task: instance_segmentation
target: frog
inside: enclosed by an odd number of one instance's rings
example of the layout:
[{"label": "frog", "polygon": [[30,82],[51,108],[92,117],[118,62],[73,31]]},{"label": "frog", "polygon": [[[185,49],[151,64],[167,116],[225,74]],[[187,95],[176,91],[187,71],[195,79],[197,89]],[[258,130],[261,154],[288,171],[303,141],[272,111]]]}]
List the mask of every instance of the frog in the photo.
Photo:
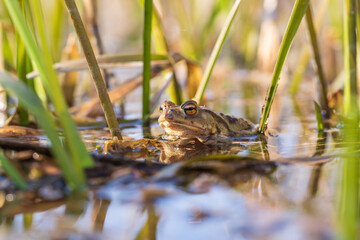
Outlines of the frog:
[{"label": "frog", "polygon": [[[119,140],[114,141],[110,140],[105,143],[105,153],[111,153],[120,152],[126,156],[135,150],[137,156],[146,158],[154,154],[154,149],[160,151],[159,158],[159,162],[164,163],[169,163],[215,154],[236,154],[247,149],[248,145],[230,141],[234,138],[253,136],[258,134],[258,126],[244,118],[236,117],[219,113],[198,104],[195,100],[189,100],[178,106],[172,102],[166,100],[160,107],[160,115],[158,119],[160,127],[164,129],[167,136],[171,136],[161,139]],[[132,153],[131,158],[135,157]]]},{"label": "frog", "polygon": [[184,102],[179,106],[172,102],[167,100],[166,99],[160,107],[160,114],[158,121],[160,127],[164,130],[166,135],[178,138],[187,138],[210,139],[218,138],[219,139],[240,137],[257,135],[259,129],[258,126],[245,118],[237,117],[216,112],[203,106],[199,106],[198,102],[194,100],[188,100]]}]

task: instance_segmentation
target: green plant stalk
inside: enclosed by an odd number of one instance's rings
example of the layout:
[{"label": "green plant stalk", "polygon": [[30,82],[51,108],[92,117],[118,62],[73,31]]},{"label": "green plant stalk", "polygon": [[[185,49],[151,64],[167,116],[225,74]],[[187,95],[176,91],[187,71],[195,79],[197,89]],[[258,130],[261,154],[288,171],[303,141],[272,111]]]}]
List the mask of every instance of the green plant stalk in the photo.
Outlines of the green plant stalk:
[{"label": "green plant stalk", "polygon": [[306,48],[307,49],[303,49],[302,54],[298,63],[293,74],[291,83],[289,89],[289,91],[290,95],[294,96],[297,92],[301,81],[304,75],[307,68],[310,57],[310,53],[308,49]]},{"label": "green plant stalk", "polygon": [[357,75],[356,67],[356,10],[356,0],[345,0],[344,15],[344,71],[345,75],[344,90],[344,114],[349,118],[358,119],[358,111],[353,110],[358,109],[357,94],[357,83],[356,79]]},{"label": "green plant stalk", "polygon": [[[26,82],[26,77],[28,66],[27,68],[27,63],[28,63],[24,45],[20,38],[18,36],[16,37],[17,41],[17,57],[16,55],[17,62],[16,67],[18,79],[22,81]],[[18,107],[18,109],[20,125],[24,126],[28,126],[28,124],[29,116],[27,111],[19,102]]]},{"label": "green plant stalk", "polygon": [[[48,104],[49,100],[46,94],[45,88],[40,78],[36,79],[27,79],[27,85],[32,87],[36,92],[36,93],[42,101],[45,108],[48,108]],[[37,14],[34,18],[33,10],[33,6],[32,2],[30,5],[30,1],[24,1],[24,10],[26,14],[24,14],[25,20],[27,23],[29,29],[33,31],[34,34],[33,34],[36,39],[36,31],[35,20],[39,20],[39,16]],[[27,58],[27,62],[26,64],[27,68],[26,72],[29,73],[33,71],[33,66],[32,61],[28,55],[29,54],[26,54]]]},{"label": "green plant stalk", "polygon": [[50,10],[54,13],[52,14],[52,18],[50,22],[50,30],[51,34],[52,56],[54,56],[54,61],[59,61],[61,56],[62,46],[62,33],[64,32],[65,20],[65,9],[61,0],[56,0],[54,4],[54,8]]},{"label": "green plant stalk", "polygon": [[[18,79],[25,82],[26,81],[27,67],[27,57],[24,44],[18,34],[16,34],[16,43],[17,47],[16,58],[16,67]],[[28,126],[28,124],[29,116],[27,111],[19,102],[18,107],[18,109],[20,125],[24,126]],[[23,14],[25,15],[24,2],[23,0],[19,0],[19,3],[21,6]]]},{"label": "green plant stalk", "polygon": [[[359,34],[360,32],[360,13],[359,15],[360,11],[360,0],[357,0],[357,11],[358,11],[356,19],[357,29],[357,33]],[[360,38],[358,34],[357,41],[358,39],[358,50],[359,52],[360,44]]]},{"label": "green plant stalk", "polygon": [[[65,140],[66,145],[70,151],[73,160],[74,166],[77,170],[78,173],[82,172],[84,167],[92,167],[94,164],[87,151],[77,131],[76,126],[73,121],[63,96],[58,77],[52,67],[53,62],[50,49],[50,45],[46,33],[40,1],[33,1],[30,6],[33,14],[34,25],[37,31],[38,39],[41,49],[43,60],[40,68],[45,68],[42,75],[38,65],[37,67],[40,74],[40,78],[52,103],[53,103],[61,125],[64,130]],[[37,58],[31,57],[29,50],[31,48],[27,48],[28,53],[33,61]],[[37,47],[35,42],[34,47]],[[26,44],[25,39],[24,42]]]},{"label": "green plant stalk", "polygon": [[317,129],[320,133],[321,132],[324,130],[324,125],[322,116],[320,107],[316,101],[314,101],[315,113],[316,115]]},{"label": "green plant stalk", "polygon": [[[193,43],[192,32],[190,31],[182,31],[181,34],[180,38],[178,40],[178,45],[179,43],[181,49],[181,53],[188,58],[189,58],[194,61],[198,61],[199,60],[199,56]],[[183,1],[171,1],[173,7],[175,12],[177,21],[181,29],[186,29],[192,24],[191,20],[191,16],[189,16],[183,3]]]},{"label": "green plant stalk", "polygon": [[274,70],[270,87],[268,91],[265,105],[260,121],[259,128],[259,132],[262,133],[264,132],[266,123],[269,116],[271,107],[275,94],[281,71],[291,44],[300,24],[303,17],[309,4],[310,0],[296,0],[286,31],[281,45],[277,61]]},{"label": "green plant stalk", "polygon": [[157,10],[155,5],[153,9],[153,15],[152,20],[153,24],[153,32],[155,43],[155,49],[157,52],[160,51],[160,53],[165,53],[168,55],[170,63],[171,63],[173,71],[173,77],[172,81],[168,87],[168,91],[170,98],[175,104],[179,105],[183,102],[182,100],[182,96],[180,86],[179,86],[176,74],[175,66],[175,62],[170,53],[170,50],[166,39],[164,33],[160,18]]},{"label": "green plant stalk", "polygon": [[6,157],[1,153],[0,155],[0,159],[1,167],[4,168],[5,172],[8,174],[9,178],[13,180],[20,189],[24,190],[27,188],[27,184],[15,167],[13,166],[12,165]]},{"label": "green plant stalk", "polygon": [[[82,172],[82,167],[89,167],[93,166],[93,162],[88,154],[84,145],[79,135],[78,135],[76,127],[73,121],[63,98],[59,82],[58,82],[56,74],[52,67],[52,61],[45,61],[50,58],[43,55],[26,24],[25,20],[21,13],[19,5],[16,1],[8,0],[4,0],[9,13],[17,30],[23,41],[29,56],[32,60],[34,65],[38,70],[43,84],[53,103],[66,137],[68,146],[71,153],[74,165],[78,172]],[[37,30],[41,32],[41,29]]]},{"label": "green plant stalk", "polygon": [[76,5],[74,0],[65,0],[65,2],[71,17],[81,45],[84,52],[84,54],[89,66],[89,69],[93,78],[96,88],[105,116],[110,132],[113,137],[118,137],[118,139],[122,139],[121,132],[109,97],[107,91],[104,80],[103,79],[97,62],[88,37]]},{"label": "green plant stalk", "polygon": [[29,214],[23,214],[23,226],[25,230],[30,230],[32,228],[33,224],[33,214],[31,213],[27,213]]},{"label": "green plant stalk", "polygon": [[241,0],[236,0],[231,9],[227,17],[219,35],[219,36],[213,49],[210,56],[209,61],[206,67],[198,89],[195,95],[194,99],[200,103],[201,102],[207,85],[210,79],[210,77],[216,61],[220,53],[222,47],[225,41],[226,37],[228,33],[237,11],[238,11]]},{"label": "green plant stalk", "polygon": [[[168,93],[170,98],[175,104],[180,105],[182,102],[182,96],[180,87],[177,80],[175,68],[174,67],[175,63],[170,54],[170,50],[167,41],[165,37],[164,32],[159,15],[159,14],[156,7],[156,3],[155,2],[153,7],[152,22],[152,33],[154,41],[154,47],[155,51],[159,54],[167,54],[169,60],[172,66],[173,70],[173,79],[169,86],[168,87]],[[144,7],[144,0],[139,0],[140,4]]]},{"label": "green plant stalk", "polygon": [[340,236],[344,239],[356,239],[358,236],[359,204],[359,196],[360,164],[357,153],[359,148],[359,110],[357,101],[358,97],[357,93],[356,64],[356,0],[344,0],[344,72],[345,76],[344,83],[344,112],[345,116],[344,127],[344,138],[346,145],[344,156],[344,160],[339,209]]},{"label": "green plant stalk", "polygon": [[[204,44],[209,35],[213,30],[215,26],[216,21],[215,21],[219,14],[223,11],[225,11],[224,6],[224,1],[220,0],[217,0],[214,4],[213,8],[212,8],[210,16],[206,23],[206,24],[201,30],[200,37],[200,41],[198,41],[199,47],[198,45],[197,49],[200,49],[202,55],[205,53],[206,49],[206,44]],[[228,10],[227,8],[226,11]]]},{"label": "green plant stalk", "polygon": [[45,27],[45,23],[42,10],[41,8],[40,1],[33,1],[30,5],[33,21],[35,31],[39,46],[39,48],[41,48],[46,63],[51,63],[53,62],[51,53],[50,49],[51,49],[46,32]]},{"label": "green plant stalk", "polygon": [[1,43],[0,47],[1,47],[2,54],[0,57],[1,58],[2,58],[1,63],[3,66],[0,66],[1,67],[2,67],[6,70],[10,70],[9,71],[14,68],[14,62],[12,50],[8,39],[7,34],[4,28],[2,23],[0,21],[0,33],[1,37],[0,41]]},{"label": "green plant stalk", "polygon": [[360,173],[359,171],[360,167],[358,155],[359,144],[359,138],[358,121],[346,119],[344,122],[344,128],[343,130],[345,147],[344,151],[342,174],[340,174],[341,178],[339,201],[338,218],[340,230],[339,232],[342,239],[357,239],[358,237],[359,202],[359,181]]},{"label": "green plant stalk", "polygon": [[[307,43],[302,46],[301,52],[301,56],[299,61],[296,65],[293,76],[292,76],[290,85],[289,90],[290,95],[294,96],[297,92],[301,81],[306,71],[310,57],[309,49]],[[325,15],[328,11],[328,4],[329,0],[322,0],[320,4],[320,9],[317,10],[316,15],[315,24],[314,28],[317,29],[319,28],[322,21]]]},{"label": "green plant stalk", "polygon": [[151,37],[153,4],[152,0],[145,0],[144,15],[144,19],[143,42],[143,81],[142,112],[142,117],[144,121],[148,120],[150,113],[150,89],[151,67]]},{"label": "green plant stalk", "polygon": [[56,130],[56,126],[55,122],[50,114],[43,106],[41,101],[34,92],[23,83],[13,78],[9,75],[5,73],[0,73],[0,84],[11,93],[18,97],[19,101],[28,109],[32,112],[35,117],[38,124],[43,129],[45,133],[48,137],[51,143],[51,151],[57,160],[58,163],[63,172],[66,181],[70,188],[74,190],[81,190],[85,184],[85,177],[83,172],[81,169],[74,167],[70,157],[67,151],[65,151],[59,138],[58,134]]},{"label": "green plant stalk", "polygon": [[320,99],[322,108],[326,111],[325,117],[329,117],[330,113],[330,110],[328,105],[327,92],[327,85],[322,65],[321,60],[316,33],[313,22],[311,6],[310,2],[309,5],[306,11],[305,18],[306,16],[306,22],[310,37],[311,44],[313,51],[315,62],[317,67],[317,71],[319,79],[321,86],[321,90]]}]

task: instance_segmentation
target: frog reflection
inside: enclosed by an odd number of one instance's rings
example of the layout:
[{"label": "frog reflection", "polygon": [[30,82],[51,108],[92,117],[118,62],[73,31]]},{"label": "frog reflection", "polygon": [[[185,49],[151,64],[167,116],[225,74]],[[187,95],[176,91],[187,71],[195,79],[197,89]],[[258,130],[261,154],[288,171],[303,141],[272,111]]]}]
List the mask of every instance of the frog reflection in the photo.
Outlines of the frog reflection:
[{"label": "frog reflection", "polygon": [[132,141],[121,140],[115,141],[109,141],[105,142],[105,153],[120,153],[131,159],[137,158],[135,159],[143,158],[148,159],[155,155],[156,160],[162,163],[168,163],[206,156],[214,154],[236,154],[248,148],[247,146],[242,144],[230,141],[212,141],[202,142],[195,138],[189,138],[187,139],[179,139],[170,141],[147,139],[143,139]]}]

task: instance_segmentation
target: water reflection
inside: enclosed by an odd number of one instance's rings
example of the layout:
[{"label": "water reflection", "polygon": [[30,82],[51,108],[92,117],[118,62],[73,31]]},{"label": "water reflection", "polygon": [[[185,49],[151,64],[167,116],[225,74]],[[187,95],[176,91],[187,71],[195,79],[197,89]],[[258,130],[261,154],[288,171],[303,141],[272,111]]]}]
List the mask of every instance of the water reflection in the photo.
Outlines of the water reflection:
[{"label": "water reflection", "polygon": [[[224,239],[232,239],[240,237],[253,238],[260,238],[271,235],[270,239],[274,239],[291,237],[294,233],[299,234],[299,238],[303,238],[326,232],[322,226],[314,233],[308,233],[307,224],[315,224],[320,216],[304,213],[299,205],[305,198],[308,187],[304,184],[312,173],[311,167],[305,166],[282,166],[269,172],[259,171],[259,165],[253,169],[249,168],[215,175],[213,171],[192,172],[188,169],[178,173],[174,178],[166,181],[151,181],[138,179],[129,172],[133,180],[124,182],[119,179],[115,179],[101,188],[90,191],[89,195],[77,196],[70,195],[65,202],[46,210],[43,208],[33,212],[32,224],[20,228],[17,219],[10,229],[19,229],[16,236],[26,236],[30,232],[42,231],[44,239],[172,239],[197,238],[216,239],[220,236]],[[15,213],[11,216],[7,216],[2,222],[2,226],[20,217],[23,219],[27,218],[27,214]],[[13,231],[6,231],[2,228],[0,232],[1,237],[8,237],[15,236]],[[300,184],[293,185],[294,180]],[[289,206],[294,210],[289,212]],[[313,198],[319,197],[313,194]]]}]

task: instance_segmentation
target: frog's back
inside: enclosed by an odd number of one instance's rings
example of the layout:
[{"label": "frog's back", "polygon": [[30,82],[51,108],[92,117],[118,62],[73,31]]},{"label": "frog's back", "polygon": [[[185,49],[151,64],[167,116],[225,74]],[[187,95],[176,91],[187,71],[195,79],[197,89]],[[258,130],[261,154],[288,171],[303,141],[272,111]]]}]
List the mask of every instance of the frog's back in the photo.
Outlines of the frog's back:
[{"label": "frog's back", "polygon": [[207,114],[211,115],[214,120],[215,126],[213,131],[213,135],[223,136],[228,137],[247,136],[255,134],[256,130],[253,129],[255,129],[255,125],[250,121],[246,119],[242,118],[215,112],[212,111],[207,109],[202,109],[207,112]]}]

